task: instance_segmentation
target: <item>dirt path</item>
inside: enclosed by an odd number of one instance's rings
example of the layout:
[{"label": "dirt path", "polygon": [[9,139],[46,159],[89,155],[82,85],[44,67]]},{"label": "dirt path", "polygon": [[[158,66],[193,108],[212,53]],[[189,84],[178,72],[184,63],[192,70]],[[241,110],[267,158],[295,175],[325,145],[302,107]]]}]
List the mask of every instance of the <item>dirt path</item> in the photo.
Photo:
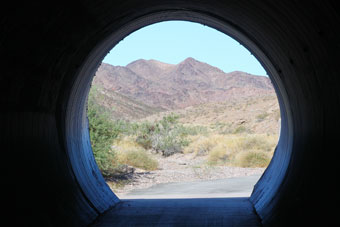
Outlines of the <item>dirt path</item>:
[{"label": "dirt path", "polygon": [[136,169],[133,174],[131,174],[129,182],[123,187],[115,188],[108,182],[114,192],[119,196],[125,195],[126,194],[133,190],[148,188],[157,184],[165,183],[184,182],[188,182],[224,179],[234,177],[238,177],[256,175],[262,174],[265,168],[246,168],[222,166],[217,166],[213,167],[204,164],[206,158],[202,157],[195,157],[190,154],[176,154],[166,158],[160,155],[153,155],[158,160],[159,164],[158,170],[152,171],[145,171],[140,169]]}]

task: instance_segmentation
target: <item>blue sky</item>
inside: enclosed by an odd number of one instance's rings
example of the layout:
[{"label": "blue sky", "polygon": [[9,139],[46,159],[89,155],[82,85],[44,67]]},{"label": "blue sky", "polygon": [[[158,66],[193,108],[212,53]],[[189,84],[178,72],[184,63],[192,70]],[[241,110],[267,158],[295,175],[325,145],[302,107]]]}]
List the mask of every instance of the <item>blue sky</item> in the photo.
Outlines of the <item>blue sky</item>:
[{"label": "blue sky", "polygon": [[196,23],[181,21],[168,21],[150,25],[136,31],[128,36],[114,47],[104,59],[103,62],[113,65],[117,65],[124,66],[133,61],[139,59],[153,59],[172,64],[176,64],[182,61],[188,57],[192,57],[198,60],[217,67],[228,73],[236,70],[247,72],[256,75],[266,75],[266,72],[254,56],[244,47],[235,40],[228,36],[212,28]]}]

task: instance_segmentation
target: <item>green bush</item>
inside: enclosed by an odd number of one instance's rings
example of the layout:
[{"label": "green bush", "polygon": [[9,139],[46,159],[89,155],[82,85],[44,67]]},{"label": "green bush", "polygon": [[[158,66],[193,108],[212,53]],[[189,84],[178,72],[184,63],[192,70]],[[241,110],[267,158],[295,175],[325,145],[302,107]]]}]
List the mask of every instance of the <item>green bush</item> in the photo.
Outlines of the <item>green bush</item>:
[{"label": "green bush", "polygon": [[151,135],[152,144],[152,148],[156,150],[157,152],[161,152],[164,156],[169,156],[183,151],[183,147],[188,145],[189,141],[185,138],[188,134],[187,128],[178,123],[178,116],[171,113],[170,115],[163,117],[163,119],[156,123],[153,132]]},{"label": "green bush", "polygon": [[[89,126],[90,136],[91,143],[94,156],[98,166],[104,176],[109,176],[115,174],[115,170],[117,163],[114,152],[110,149],[113,141],[118,137],[121,132],[121,123],[111,121],[107,113],[103,108],[95,103],[92,92],[90,93],[88,100],[88,104],[87,113]],[[95,89],[93,92],[96,92]]]},{"label": "green bush", "polygon": [[161,120],[154,123],[144,122],[137,124],[132,135],[136,135],[136,142],[145,149],[153,149],[158,152],[163,154],[165,156],[169,156],[176,153],[182,152],[184,146],[187,146],[190,142],[186,139],[187,135],[196,133],[201,128],[191,128],[185,127],[178,123],[178,115],[171,114],[162,118]]},{"label": "green bush", "polygon": [[[176,153],[182,152],[184,146],[187,146],[190,142],[185,138],[189,135],[196,135],[207,131],[207,129],[203,127],[186,127],[178,123],[179,116],[174,114],[169,114],[162,119],[154,123],[148,122],[137,123],[124,120],[113,120],[103,106],[97,104],[96,100],[100,95],[97,89],[93,87],[90,92],[88,99],[88,107],[87,112],[89,124],[90,137],[93,151],[96,161],[104,177],[107,177],[116,175],[122,160],[119,158],[116,150],[112,150],[111,147],[114,142],[119,140],[123,137],[130,136],[135,139],[136,143],[146,150],[151,149],[161,153],[165,156],[169,156]],[[155,164],[147,158],[145,153],[128,151],[125,155],[126,158],[124,163],[134,166],[147,169],[154,168]],[[149,166],[135,166],[139,164],[136,160],[142,158],[139,163],[147,162]]]},{"label": "green bush", "polygon": [[140,124],[137,126],[135,133],[137,136],[135,141],[145,149],[151,149],[152,147],[152,138],[151,138],[155,131],[155,126],[152,124],[148,122],[144,122]]},{"label": "green bush", "polygon": [[178,128],[174,128],[174,129],[168,131],[166,130],[161,130],[160,133],[154,134],[152,137],[152,142],[153,147],[156,151],[161,152],[164,156],[168,156],[172,155],[176,153],[179,153],[183,151],[183,147],[188,145],[189,141],[183,136]]}]

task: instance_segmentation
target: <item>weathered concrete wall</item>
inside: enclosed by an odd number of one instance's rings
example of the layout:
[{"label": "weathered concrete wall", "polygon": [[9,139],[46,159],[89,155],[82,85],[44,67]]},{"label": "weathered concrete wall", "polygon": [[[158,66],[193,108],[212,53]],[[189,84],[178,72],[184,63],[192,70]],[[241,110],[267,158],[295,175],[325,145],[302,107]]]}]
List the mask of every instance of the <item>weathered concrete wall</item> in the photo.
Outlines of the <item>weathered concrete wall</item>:
[{"label": "weathered concrete wall", "polygon": [[[313,223],[324,223],[335,218],[333,210],[328,203],[336,197],[337,162],[334,157],[337,153],[338,141],[335,133],[339,129],[340,83],[339,79],[340,69],[338,62],[340,58],[339,11],[331,1],[302,1],[190,0],[150,0],[140,1],[132,0],[116,1],[97,1],[29,3],[14,7],[6,6],[1,16],[1,32],[0,47],[3,63],[1,77],[1,106],[6,110],[1,113],[2,142],[15,159],[6,160],[17,183],[17,221],[45,226],[86,225],[119,201],[105,184],[96,166],[90,149],[84,105],[92,74],[109,47],[114,45],[115,38],[147,24],[149,19],[127,26],[125,31],[116,32],[127,24],[143,16],[163,12],[164,19],[175,18],[204,22],[223,30],[219,23],[228,23],[231,34],[253,51],[277,82],[277,89],[282,92],[281,105],[285,110],[280,143],[272,163],[254,190],[251,200],[264,225],[290,226],[294,223],[304,223],[309,220]],[[208,22],[207,17],[199,17],[197,13],[214,18],[216,22]],[[149,23],[162,20],[162,15],[154,20],[150,19]]]}]

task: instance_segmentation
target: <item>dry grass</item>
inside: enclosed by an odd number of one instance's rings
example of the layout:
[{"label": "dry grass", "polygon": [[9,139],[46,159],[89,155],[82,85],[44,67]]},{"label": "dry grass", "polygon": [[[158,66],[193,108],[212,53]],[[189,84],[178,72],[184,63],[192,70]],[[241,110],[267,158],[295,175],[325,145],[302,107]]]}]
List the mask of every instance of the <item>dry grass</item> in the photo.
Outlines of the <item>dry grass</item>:
[{"label": "dry grass", "polygon": [[191,137],[192,142],[184,150],[185,153],[193,153],[198,156],[202,155],[206,155],[208,164],[213,165],[227,165],[245,167],[264,167],[268,165],[270,161],[277,142],[277,135],[256,134],[254,135],[249,134],[227,135],[213,134],[208,136],[201,136]]},{"label": "dry grass", "polygon": [[272,155],[271,153],[258,151],[242,151],[236,155],[233,161],[234,165],[246,168],[246,167],[250,168],[257,167],[267,167],[271,159]]},{"label": "dry grass", "polygon": [[146,170],[156,170],[158,167],[158,162],[154,159],[152,157],[144,148],[135,142],[135,138],[134,138],[130,136],[126,136],[120,140],[116,141],[113,146],[113,149],[116,151],[118,163],[120,164],[124,164],[138,168],[140,168]]},{"label": "dry grass", "polygon": [[196,156],[200,156],[208,154],[213,147],[220,142],[223,136],[222,135],[206,136],[198,135],[200,136],[190,136],[189,139],[191,142],[188,146],[184,148],[183,152],[186,153],[195,153]]}]

